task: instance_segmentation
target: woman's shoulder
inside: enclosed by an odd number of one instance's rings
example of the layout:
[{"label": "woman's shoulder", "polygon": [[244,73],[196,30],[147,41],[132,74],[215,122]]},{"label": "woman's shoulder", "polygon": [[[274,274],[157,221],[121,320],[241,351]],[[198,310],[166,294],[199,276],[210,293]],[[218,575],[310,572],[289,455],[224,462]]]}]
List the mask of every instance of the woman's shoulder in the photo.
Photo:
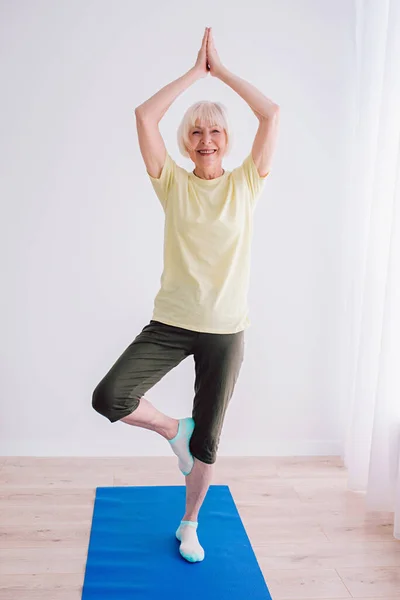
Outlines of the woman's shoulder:
[{"label": "woman's shoulder", "polygon": [[173,172],[175,176],[180,177],[185,177],[187,178],[190,174],[190,172],[178,163],[172,156],[168,151],[167,153],[166,160],[169,164],[169,169]]}]

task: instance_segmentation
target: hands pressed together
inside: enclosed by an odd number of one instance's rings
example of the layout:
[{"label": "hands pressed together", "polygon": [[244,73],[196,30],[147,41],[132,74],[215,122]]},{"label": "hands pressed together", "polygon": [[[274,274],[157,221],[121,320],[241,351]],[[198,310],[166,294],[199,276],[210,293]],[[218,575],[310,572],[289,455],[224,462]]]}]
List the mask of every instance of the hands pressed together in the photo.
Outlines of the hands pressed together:
[{"label": "hands pressed together", "polygon": [[195,66],[195,69],[201,77],[205,77],[208,73],[217,78],[221,72],[223,67],[215,47],[211,27],[206,27],[202,42],[201,48],[200,48]]}]

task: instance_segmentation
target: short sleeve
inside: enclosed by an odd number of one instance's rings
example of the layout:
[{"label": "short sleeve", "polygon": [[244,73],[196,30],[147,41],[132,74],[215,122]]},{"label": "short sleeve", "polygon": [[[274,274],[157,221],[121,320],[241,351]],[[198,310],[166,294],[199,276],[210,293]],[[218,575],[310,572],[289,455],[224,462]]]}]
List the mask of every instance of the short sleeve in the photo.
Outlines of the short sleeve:
[{"label": "short sleeve", "polygon": [[159,178],[155,178],[151,176],[147,173],[149,178],[156,193],[165,211],[167,206],[169,197],[174,183],[176,178],[176,163],[172,158],[167,151],[165,162]]},{"label": "short sleeve", "polygon": [[264,176],[261,177],[259,174],[251,153],[244,159],[242,164],[234,170],[235,176],[244,187],[248,190],[252,204],[255,205],[264,188],[267,178],[270,173],[270,171]]}]

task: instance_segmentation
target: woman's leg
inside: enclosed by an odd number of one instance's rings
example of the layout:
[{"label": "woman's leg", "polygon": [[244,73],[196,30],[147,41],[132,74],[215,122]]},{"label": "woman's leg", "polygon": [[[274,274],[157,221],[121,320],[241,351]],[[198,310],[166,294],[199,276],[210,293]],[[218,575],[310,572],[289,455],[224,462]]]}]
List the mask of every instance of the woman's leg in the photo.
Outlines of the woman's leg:
[{"label": "woman's leg", "polygon": [[233,334],[201,334],[194,352],[194,357],[196,370],[195,393],[193,412],[193,417],[196,425],[190,443],[190,449],[194,458],[194,465],[190,475],[186,476],[186,511],[176,535],[182,542],[180,550],[183,557],[192,562],[196,562],[204,558],[204,551],[198,541],[197,534],[198,515],[210,485],[225,414],[237,380],[244,357],[244,331]]},{"label": "woman's leg", "polygon": [[147,391],[185,358],[193,353],[193,349],[198,336],[197,332],[165,324],[152,320],[128,347],[112,367],[93,392],[92,405],[95,410],[113,422],[120,420],[131,425],[137,426],[157,432],[169,441],[172,450],[178,457],[180,470],[185,476],[191,472],[194,462],[188,443],[194,427],[194,421],[191,417],[177,420],[160,412],[144,397]]},{"label": "woman's leg", "polygon": [[167,325],[152,320],[125,350],[94,390],[92,397],[92,405],[95,410],[113,422],[121,420],[127,423],[155,431],[167,439],[173,438],[176,434],[178,421],[158,411],[144,396],[147,391],[190,354],[196,334],[188,330]]},{"label": "woman's leg", "polygon": [[194,464],[191,473],[186,476],[186,512],[176,533],[176,536],[180,542],[180,552],[183,558],[190,562],[198,562],[203,560],[205,556],[204,548],[200,545],[197,535],[198,519],[198,514],[208,490],[211,481],[213,470],[213,465],[204,463],[196,458],[194,458]]},{"label": "woman's leg", "polygon": [[202,462],[196,458],[194,458],[194,465],[190,474],[186,476],[186,511],[182,520],[197,522],[199,511],[202,505],[208,490],[212,478],[214,466],[213,464],[207,464]]},{"label": "woman's leg", "polygon": [[155,408],[146,398],[141,397],[139,406],[129,415],[121,419],[124,423],[154,431],[164,437],[165,439],[170,440],[176,436],[178,431],[179,421],[162,413]]}]

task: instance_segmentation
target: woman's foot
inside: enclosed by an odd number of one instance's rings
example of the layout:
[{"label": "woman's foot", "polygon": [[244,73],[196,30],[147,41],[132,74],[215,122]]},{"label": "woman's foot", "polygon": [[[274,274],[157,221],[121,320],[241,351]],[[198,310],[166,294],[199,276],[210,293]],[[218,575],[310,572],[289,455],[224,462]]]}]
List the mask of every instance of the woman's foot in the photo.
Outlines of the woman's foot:
[{"label": "woman's foot", "polygon": [[180,547],[180,553],[183,558],[189,562],[199,562],[204,560],[205,554],[204,550],[200,544],[197,535],[198,522],[190,521],[182,521],[176,532],[177,539],[181,542]]},{"label": "woman's foot", "polygon": [[179,457],[179,467],[184,476],[189,475],[193,467],[194,460],[189,448],[190,439],[192,435],[195,425],[193,418],[189,417],[179,420],[178,431],[175,437],[169,440],[168,440],[173,451]]}]

